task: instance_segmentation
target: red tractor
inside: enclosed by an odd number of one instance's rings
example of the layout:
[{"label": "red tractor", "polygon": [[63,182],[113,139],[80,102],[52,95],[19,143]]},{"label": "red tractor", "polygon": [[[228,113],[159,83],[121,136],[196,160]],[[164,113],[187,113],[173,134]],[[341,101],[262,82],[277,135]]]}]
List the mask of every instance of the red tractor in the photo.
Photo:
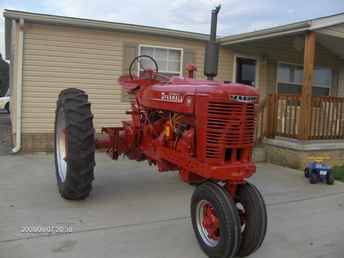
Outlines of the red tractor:
[{"label": "red tractor", "polygon": [[193,80],[195,68],[192,64],[188,66],[189,78],[177,77],[168,78],[159,74],[157,62],[151,56],[138,56],[132,62],[129,69],[129,76],[122,76],[119,81],[132,97],[131,110],[127,112],[131,117],[131,121],[125,121],[121,127],[102,128],[102,137],[96,138],[92,120],[91,105],[85,92],[81,90],[72,88],[64,90],[60,93],[57,103],[55,123],[55,157],[57,182],[60,194],[67,199],[78,200],[86,198],[90,193],[94,177],[95,157],[95,149],[105,149],[112,159],[116,159],[122,154],[132,160],[145,161],[156,166],[160,172],[169,171],[178,171],[182,181],[196,186],[191,201],[191,217],[193,228],[200,246],[209,257],[226,258],[236,256],[248,256],[260,247],[266,234],[267,218],[265,203],[258,189],[245,180],[255,172],[256,167],[252,160],[252,153],[256,121],[256,108],[258,101],[257,91],[251,86],[214,81],[213,78],[217,75],[218,53],[219,46],[216,42],[216,32],[217,16],[220,6],[212,11],[211,37],[206,49],[205,66],[205,74],[209,80]]}]

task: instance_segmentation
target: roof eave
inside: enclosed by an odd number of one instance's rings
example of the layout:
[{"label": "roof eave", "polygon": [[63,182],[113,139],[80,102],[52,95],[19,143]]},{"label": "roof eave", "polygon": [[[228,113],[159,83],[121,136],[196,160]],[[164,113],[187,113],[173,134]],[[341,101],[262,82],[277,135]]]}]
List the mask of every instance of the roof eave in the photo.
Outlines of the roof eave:
[{"label": "roof eave", "polygon": [[245,42],[261,39],[271,38],[273,37],[297,33],[307,31],[314,31],[344,23],[344,13],[341,13],[309,20],[295,23],[257,31],[219,38],[219,42],[223,45],[230,45]]},{"label": "roof eave", "polygon": [[220,44],[225,46],[226,45],[230,45],[245,42],[262,39],[270,38],[284,35],[297,33],[309,30],[311,25],[310,22],[305,22],[295,23],[293,24],[276,27],[270,29],[266,29],[258,31],[246,33],[230,36],[224,37],[219,39]]},{"label": "roof eave", "polygon": [[41,14],[31,13],[19,11],[9,10],[6,9],[4,13],[4,17],[10,19],[17,19],[22,18],[27,21],[52,24],[63,25],[70,25],[80,27],[96,28],[101,29],[106,29],[129,32],[136,32],[157,35],[188,39],[204,41],[207,41],[209,37],[207,34],[203,34],[183,31],[154,27],[120,23],[111,22],[95,20],[87,19],[83,19],[70,17],[60,16]]}]

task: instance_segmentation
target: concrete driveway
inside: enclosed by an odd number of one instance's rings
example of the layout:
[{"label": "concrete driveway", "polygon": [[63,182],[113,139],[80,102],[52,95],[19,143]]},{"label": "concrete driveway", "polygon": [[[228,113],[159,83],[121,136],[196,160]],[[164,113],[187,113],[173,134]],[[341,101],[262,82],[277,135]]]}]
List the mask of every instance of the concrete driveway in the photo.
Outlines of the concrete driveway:
[{"label": "concrete driveway", "polygon": [[[0,258],[41,257],[79,257],[85,258],[104,257],[191,258],[205,257],[199,248],[193,233],[189,215],[189,203],[193,188],[179,181],[177,174],[173,173],[160,174],[143,162],[139,163],[125,160],[112,161],[102,154],[97,155],[97,163],[96,178],[93,191],[89,199],[81,202],[65,201],[59,197],[55,183],[52,155],[32,155],[0,156]],[[267,164],[258,164],[258,173],[251,179],[262,191],[268,206],[269,223],[267,236],[262,248],[251,257],[258,258],[280,258],[309,257],[344,258],[343,238],[344,234],[344,184],[337,183],[333,186],[321,185],[311,185],[305,181],[301,172]],[[28,225],[45,227],[62,224],[70,224],[71,234],[44,234],[20,232]]]}]

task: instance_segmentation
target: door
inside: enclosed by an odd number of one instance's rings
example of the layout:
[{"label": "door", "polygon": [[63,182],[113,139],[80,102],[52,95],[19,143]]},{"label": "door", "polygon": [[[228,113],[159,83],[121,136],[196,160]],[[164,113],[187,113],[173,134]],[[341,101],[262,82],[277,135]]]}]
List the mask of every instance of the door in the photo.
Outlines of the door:
[{"label": "door", "polygon": [[256,83],[256,69],[257,61],[254,59],[240,57],[236,57],[236,82],[248,85],[255,87]]}]

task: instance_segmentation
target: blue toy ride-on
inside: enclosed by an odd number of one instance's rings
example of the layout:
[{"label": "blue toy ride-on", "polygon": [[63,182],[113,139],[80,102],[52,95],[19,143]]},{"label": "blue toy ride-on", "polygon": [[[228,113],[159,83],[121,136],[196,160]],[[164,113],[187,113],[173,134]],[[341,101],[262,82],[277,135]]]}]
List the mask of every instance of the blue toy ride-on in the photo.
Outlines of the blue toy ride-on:
[{"label": "blue toy ride-on", "polygon": [[312,160],[306,167],[304,171],[304,174],[306,178],[308,178],[311,184],[315,184],[319,182],[325,182],[329,185],[333,185],[334,183],[334,177],[333,175],[331,166],[327,165],[322,162],[327,158],[312,158]]}]

